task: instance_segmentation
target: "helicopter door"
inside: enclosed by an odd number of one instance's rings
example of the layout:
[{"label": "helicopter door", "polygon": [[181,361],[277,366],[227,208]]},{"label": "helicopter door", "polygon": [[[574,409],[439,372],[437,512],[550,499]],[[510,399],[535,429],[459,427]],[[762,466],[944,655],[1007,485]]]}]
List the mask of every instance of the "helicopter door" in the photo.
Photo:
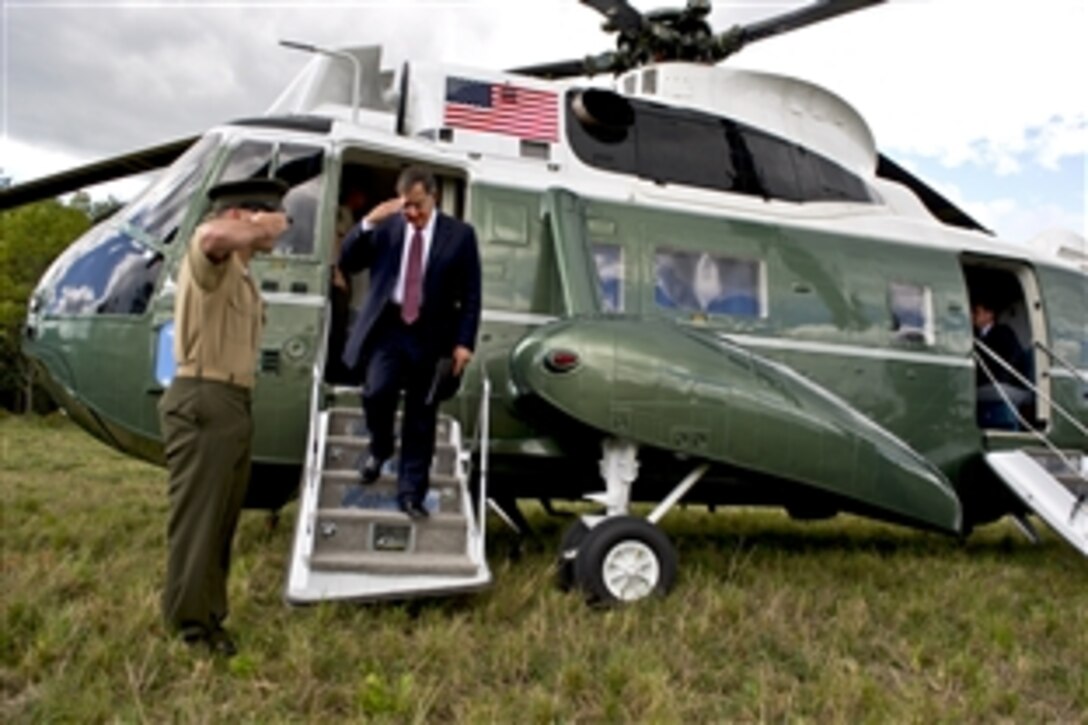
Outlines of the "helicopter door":
[{"label": "helicopter door", "polygon": [[[401,170],[414,160],[383,155],[359,147],[349,147],[342,150],[339,161],[338,184],[335,195],[329,195],[336,200],[327,229],[331,230],[327,243],[329,266],[335,268],[340,252],[342,240],[351,230],[374,206],[396,195],[396,183]],[[358,382],[338,361],[354,320],[364,304],[369,284],[369,275],[365,270],[347,279],[341,279],[335,270],[331,272],[330,298],[332,317],[329,334],[325,380],[333,384],[353,385]],[[464,180],[454,173],[443,173],[439,170],[435,172],[438,185],[438,208],[447,215],[461,219],[464,207]]]},{"label": "helicopter door", "polygon": [[[964,255],[962,263],[972,314],[979,305],[994,314],[993,327],[1004,327],[1000,343],[994,342],[989,352],[976,345],[977,412],[980,427],[992,432],[1002,431],[1009,432],[1024,431],[1025,423],[1041,431],[1046,430],[1051,416],[1049,358],[1039,347],[1048,345],[1045,312],[1035,271],[1027,264],[1009,259]],[[980,331],[975,330],[976,340]]]}]

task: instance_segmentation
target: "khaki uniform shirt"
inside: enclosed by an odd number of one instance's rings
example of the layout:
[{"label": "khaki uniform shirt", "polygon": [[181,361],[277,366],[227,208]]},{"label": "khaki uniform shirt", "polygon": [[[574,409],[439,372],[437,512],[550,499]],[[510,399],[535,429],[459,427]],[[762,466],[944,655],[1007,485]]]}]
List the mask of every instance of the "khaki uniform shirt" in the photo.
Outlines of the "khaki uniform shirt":
[{"label": "khaki uniform shirt", "polygon": [[178,376],[216,380],[252,389],[254,384],[257,353],[263,326],[263,301],[247,269],[235,254],[218,264],[210,261],[193,238],[190,243],[180,269],[175,307],[175,332],[174,349]]}]

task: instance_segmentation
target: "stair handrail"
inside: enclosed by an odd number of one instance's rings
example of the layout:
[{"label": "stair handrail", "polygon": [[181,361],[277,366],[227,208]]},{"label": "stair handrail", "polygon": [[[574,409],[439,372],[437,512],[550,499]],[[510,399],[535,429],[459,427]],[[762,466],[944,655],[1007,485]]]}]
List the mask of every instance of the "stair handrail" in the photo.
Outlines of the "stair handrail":
[{"label": "stair handrail", "polygon": [[1088,376],[1083,375],[1080,370],[1067,361],[1051,348],[1040,341],[1037,340],[1033,342],[1033,346],[1045,352],[1052,360],[1056,361],[1064,368],[1074,376],[1074,378],[1080,380],[1083,384],[1088,385]]},{"label": "stair handrail", "polygon": [[[321,453],[320,438],[319,414],[327,352],[331,313],[330,303],[327,299],[321,311],[322,316],[312,370],[312,377],[309,412],[309,428],[305,459],[299,493],[299,523],[303,521],[302,517],[306,515],[308,505],[312,502],[316,510],[317,488],[314,483],[320,480],[320,472],[318,462]],[[309,536],[306,555],[312,554],[313,537]]]},{"label": "stair handrail", "polygon": [[1053,444],[1045,434],[1034,427],[1020,412],[1017,406],[1013,404],[1011,400],[986,363],[977,352],[972,352],[981,369],[990,381],[1003,401],[1013,412],[1020,424],[1033,435],[1073,473],[1080,478],[1085,478],[1078,468],[1068,456]]},{"label": "stair handrail", "polygon": [[[976,337],[975,342],[976,347],[998,364],[1015,379],[1057,411],[1064,419],[1088,438],[1088,427],[1082,424],[1078,420],[1038,387],[1026,378],[993,350]],[[996,380],[983,360],[973,351],[973,355],[980,364],[1003,399],[1008,403],[1008,399],[1001,387],[1000,383]],[[1035,430],[1029,424],[1028,429]],[[1015,412],[1017,406],[1012,406]]]},{"label": "stair handrail", "polygon": [[477,443],[479,447],[479,494],[477,506],[478,528],[479,533],[478,542],[478,553],[482,558],[485,554],[486,528],[487,484],[490,431],[490,412],[491,382],[484,364],[482,368],[481,383],[482,394],[478,416],[477,433]]},{"label": "stair handrail", "polygon": [[316,465],[316,446],[319,431],[318,416],[326,363],[331,312],[330,303],[327,299],[322,308],[322,318],[312,372],[309,425],[309,438],[307,446],[307,461],[306,466],[307,476],[311,475]]},{"label": "stair handrail", "polygon": [[479,451],[479,492],[476,515],[478,524],[477,552],[481,559],[485,556],[486,529],[487,483],[490,431],[490,402],[492,386],[488,372],[487,360],[488,356],[484,355],[479,365],[480,373],[481,395],[472,443],[472,448]]}]

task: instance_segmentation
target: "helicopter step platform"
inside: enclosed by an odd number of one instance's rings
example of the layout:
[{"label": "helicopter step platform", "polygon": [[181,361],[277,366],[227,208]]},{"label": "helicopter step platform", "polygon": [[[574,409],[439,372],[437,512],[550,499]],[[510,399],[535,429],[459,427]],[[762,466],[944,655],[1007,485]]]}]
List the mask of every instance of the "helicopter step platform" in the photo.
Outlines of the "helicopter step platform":
[{"label": "helicopter step platform", "polygon": [[1023,450],[987,453],[985,458],[988,465],[1022,501],[1026,506],[1037,514],[1056,532],[1083,554],[1088,556],[1088,494],[1075,492],[1081,487],[1073,485],[1076,479],[1083,481],[1086,474],[1082,455],[1078,460],[1080,468],[1071,470],[1063,463],[1064,467],[1061,480],[1055,475],[1057,469],[1050,464],[1048,457],[1030,455]]},{"label": "helicopter step platform", "polygon": [[490,584],[491,576],[484,554],[483,531],[468,488],[468,468],[471,456],[465,445],[458,422],[447,416],[439,416],[428,494],[423,503],[430,517],[412,520],[398,509],[396,497],[396,456],[386,463],[378,480],[363,486],[358,469],[367,454],[369,438],[362,409],[343,405],[343,395],[333,399],[337,406],[324,411],[315,411],[285,598],[293,605],[332,600],[362,601],[445,595],[477,590]]},{"label": "helicopter step platform", "polygon": [[1027,454],[1076,496],[1088,496],[1088,454],[1078,451],[1061,450],[1061,456],[1044,448],[1024,450]]}]

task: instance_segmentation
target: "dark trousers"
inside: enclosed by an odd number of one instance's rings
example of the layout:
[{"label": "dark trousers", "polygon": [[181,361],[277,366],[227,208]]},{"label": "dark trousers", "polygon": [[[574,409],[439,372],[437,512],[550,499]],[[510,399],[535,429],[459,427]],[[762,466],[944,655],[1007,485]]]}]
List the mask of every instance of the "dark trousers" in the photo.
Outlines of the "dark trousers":
[{"label": "dark trousers", "polygon": [[333,286],[330,295],[330,303],[331,314],[325,377],[326,381],[333,384],[351,384],[351,373],[341,359],[347,338],[350,319],[350,302],[351,294],[350,290],[342,290]]},{"label": "dark trousers", "polygon": [[162,397],[159,410],[169,477],[168,561],[162,604],[164,622],[172,630],[195,634],[216,629],[228,614],[227,587],[232,542],[248,484],[252,430],[249,390],[225,383],[177,377]]},{"label": "dark trousers", "polygon": [[392,456],[395,446],[393,426],[400,395],[404,391],[404,412],[401,424],[401,442],[398,476],[398,498],[421,504],[429,486],[429,472],[434,451],[437,405],[426,402],[433,378],[436,360],[429,341],[423,337],[419,323],[409,326],[401,322],[399,307],[389,304],[372,334],[375,341],[369,347],[362,402],[371,439],[370,452],[375,458],[386,460]]}]

